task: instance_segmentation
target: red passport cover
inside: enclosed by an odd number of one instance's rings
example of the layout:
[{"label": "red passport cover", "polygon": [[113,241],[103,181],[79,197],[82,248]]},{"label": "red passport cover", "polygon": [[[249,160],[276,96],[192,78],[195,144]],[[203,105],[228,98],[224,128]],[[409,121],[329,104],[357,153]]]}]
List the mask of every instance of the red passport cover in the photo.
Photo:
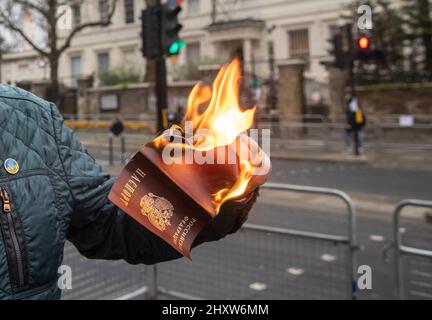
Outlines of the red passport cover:
[{"label": "red passport cover", "polygon": [[[240,169],[238,162],[234,164],[165,164],[160,153],[150,145],[144,145],[132,158],[119,175],[109,195],[109,200],[141,224],[167,242],[182,254],[190,259],[190,251],[192,243],[198,234],[217,214],[216,206],[211,196],[223,188],[231,188],[238,178]],[[248,194],[265,181],[266,176],[256,176],[252,180],[244,194]],[[217,153],[221,148],[225,148],[225,155],[236,152],[229,145],[209,151]]]}]

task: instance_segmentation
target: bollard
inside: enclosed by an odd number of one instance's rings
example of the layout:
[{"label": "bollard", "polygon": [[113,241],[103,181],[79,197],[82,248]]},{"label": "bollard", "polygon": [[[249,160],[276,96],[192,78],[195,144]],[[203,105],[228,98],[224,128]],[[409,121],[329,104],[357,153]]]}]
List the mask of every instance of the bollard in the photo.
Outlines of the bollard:
[{"label": "bollard", "polygon": [[146,295],[146,299],[151,300],[157,300],[159,291],[158,289],[157,276],[157,266],[155,265],[151,266],[150,265],[151,273],[152,273],[151,278],[151,282],[150,287]]},{"label": "bollard", "polygon": [[120,140],[121,138],[121,160],[122,164],[126,164],[126,154],[125,139],[124,135],[121,135]]},{"label": "bollard", "polygon": [[109,137],[109,162],[110,166],[112,166],[114,161],[113,156],[114,158],[113,153],[113,138],[111,134]]},{"label": "bollard", "polygon": [[352,129],[353,139],[353,153],[355,156],[359,156],[360,155],[359,148],[359,130]]}]

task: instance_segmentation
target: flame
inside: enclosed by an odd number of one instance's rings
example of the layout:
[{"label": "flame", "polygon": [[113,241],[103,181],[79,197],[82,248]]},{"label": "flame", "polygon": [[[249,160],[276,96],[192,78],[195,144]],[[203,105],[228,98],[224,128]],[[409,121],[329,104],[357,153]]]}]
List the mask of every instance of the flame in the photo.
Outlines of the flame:
[{"label": "flame", "polygon": [[[245,135],[239,136],[244,132],[251,128],[253,124],[256,107],[250,109],[242,110],[240,106],[239,99],[241,68],[239,60],[235,59],[228,66],[224,65],[219,72],[213,83],[212,87],[198,83],[192,90],[188,98],[186,114],[180,126],[174,126],[170,129],[176,129],[184,132],[186,123],[191,124],[194,135],[192,139],[178,146],[184,149],[188,147],[201,152],[215,149],[219,147],[242,144],[250,147],[251,141]],[[212,195],[214,205],[218,214],[223,203],[231,199],[240,198],[245,192],[252,177],[254,165],[249,153],[243,154],[237,152],[239,171],[237,180],[229,186],[222,187]],[[159,150],[167,144],[167,140],[161,135],[151,142]],[[205,134],[196,134],[204,130]]]},{"label": "flame", "polygon": [[[209,134],[202,140],[194,143],[194,148],[201,150],[209,150],[216,147],[228,145],[235,141],[239,134],[249,129],[252,125],[256,108],[245,110],[241,110],[238,99],[239,95],[241,69],[239,60],[235,59],[228,67],[223,66],[219,72],[213,84],[213,88],[206,86],[196,85],[189,96],[184,121],[192,121],[194,133],[202,129],[207,130]],[[201,106],[208,101],[208,106],[204,112],[200,113]]]}]

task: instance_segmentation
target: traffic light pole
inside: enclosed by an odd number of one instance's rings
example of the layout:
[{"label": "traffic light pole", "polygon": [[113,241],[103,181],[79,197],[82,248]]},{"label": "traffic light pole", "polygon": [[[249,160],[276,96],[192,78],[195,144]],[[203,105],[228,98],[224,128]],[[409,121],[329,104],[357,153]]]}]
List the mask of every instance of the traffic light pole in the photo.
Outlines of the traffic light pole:
[{"label": "traffic light pole", "polygon": [[[155,79],[155,91],[157,102],[157,130],[162,131],[165,127],[164,119],[166,116],[167,107],[168,103],[167,94],[167,76],[165,54],[160,54],[156,59],[156,66],[155,70],[156,74]],[[161,0],[156,0],[156,4],[155,4],[158,9],[159,19],[160,23],[159,24],[158,31],[160,39],[160,52],[163,53],[163,46],[162,35],[163,31],[162,20],[163,22],[162,16],[163,12],[162,7]]]},{"label": "traffic light pole", "polygon": [[174,6],[166,3],[163,5],[161,0],[154,0],[149,7],[142,11],[141,16],[141,35],[143,43],[142,52],[144,57],[153,62],[154,62],[156,107],[156,119],[157,130],[161,131],[167,127],[168,92],[167,79],[166,56],[178,55],[185,44],[185,42],[179,38],[179,32],[183,26],[178,21],[178,15],[182,8],[178,5]]},{"label": "traffic light pole", "polygon": [[[351,99],[356,98],[356,82],[354,68],[354,61],[355,61],[354,57],[355,53],[353,40],[352,27],[353,26],[349,25],[347,27],[349,47],[349,73],[350,81]],[[356,156],[360,155],[359,148],[359,129],[357,128],[352,128],[351,133],[352,131],[353,139],[353,152],[355,156]],[[350,107],[349,105],[348,108]]]},{"label": "traffic light pole", "polygon": [[357,96],[356,95],[356,85],[354,67],[354,60],[355,62],[354,55],[354,47],[353,40],[352,27],[353,26],[349,25],[347,26],[348,34],[349,50],[350,54],[349,63],[349,73],[350,81],[351,97]]},{"label": "traffic light pole", "polygon": [[166,64],[165,57],[161,57],[156,59],[156,75],[155,80],[156,78],[155,90],[157,102],[157,127],[158,131],[162,131],[165,127],[165,123],[164,119],[166,118],[167,106],[167,81]]}]

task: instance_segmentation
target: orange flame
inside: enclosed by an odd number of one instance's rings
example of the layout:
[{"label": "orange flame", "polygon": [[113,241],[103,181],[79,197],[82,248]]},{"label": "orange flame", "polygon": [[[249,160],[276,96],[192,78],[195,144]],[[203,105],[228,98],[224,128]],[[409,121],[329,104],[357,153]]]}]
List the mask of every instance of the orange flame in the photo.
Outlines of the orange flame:
[{"label": "orange flame", "polygon": [[[192,121],[194,133],[202,129],[208,130],[208,134],[205,139],[194,143],[194,148],[201,150],[209,150],[216,147],[228,145],[235,141],[239,134],[249,129],[252,126],[256,107],[242,112],[239,103],[239,93],[241,69],[239,61],[236,58],[228,67],[223,66],[219,72],[213,84],[213,90],[208,86],[204,86],[196,85],[189,96],[187,110],[184,121]],[[204,112],[200,114],[200,106],[208,101],[208,106]]]},{"label": "orange flame", "polygon": [[[252,172],[257,163],[256,158],[262,158],[266,156],[253,140],[241,134],[252,127],[256,108],[241,110],[239,99],[241,68],[240,63],[236,58],[227,66],[223,66],[215,79],[212,87],[198,84],[192,89],[188,100],[186,113],[181,126],[176,126],[172,128],[185,132],[185,123],[191,123],[194,135],[192,141],[180,144],[181,149],[191,148],[199,152],[213,150],[219,147],[232,146],[238,150],[240,144],[248,150],[254,147],[257,151],[253,160],[249,152],[236,152],[239,169],[239,174],[237,180],[229,186],[224,186],[212,195],[214,205],[217,213],[227,200],[239,198],[248,190],[248,185],[253,176]],[[151,142],[159,150],[169,142],[161,135]],[[202,131],[206,134],[197,133]]]}]

